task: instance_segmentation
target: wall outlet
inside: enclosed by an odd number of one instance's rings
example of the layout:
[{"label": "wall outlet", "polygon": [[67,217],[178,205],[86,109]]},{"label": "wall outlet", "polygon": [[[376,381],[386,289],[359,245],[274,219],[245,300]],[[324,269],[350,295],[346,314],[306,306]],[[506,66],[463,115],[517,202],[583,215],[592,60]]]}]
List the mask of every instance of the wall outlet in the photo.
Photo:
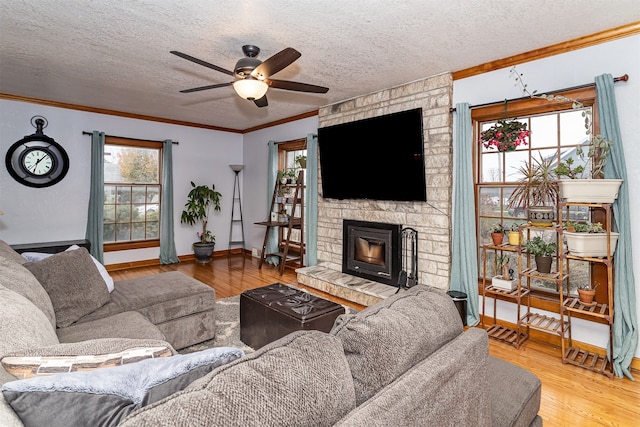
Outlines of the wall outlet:
[{"label": "wall outlet", "polygon": [[252,248],[252,257],[256,258],[260,258],[260,250],[257,248]]}]

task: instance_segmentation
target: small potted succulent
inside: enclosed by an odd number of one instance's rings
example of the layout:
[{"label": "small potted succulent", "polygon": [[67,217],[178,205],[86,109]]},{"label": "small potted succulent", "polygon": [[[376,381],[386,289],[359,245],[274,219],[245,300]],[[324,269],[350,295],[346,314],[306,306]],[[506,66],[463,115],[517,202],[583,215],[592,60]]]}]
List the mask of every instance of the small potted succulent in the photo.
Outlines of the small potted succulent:
[{"label": "small potted succulent", "polygon": [[594,300],[596,291],[598,284],[596,283],[594,287],[589,284],[579,285],[577,289],[579,300],[583,305],[588,306],[592,306],[596,304]]},{"label": "small potted succulent", "polygon": [[540,236],[536,236],[526,242],[525,245],[526,251],[530,254],[534,255],[537,271],[540,273],[550,273],[552,262],[552,255],[556,252],[557,246],[555,242],[545,242]]},{"label": "small potted succulent", "polygon": [[503,242],[504,237],[506,232],[506,230],[501,223],[496,223],[492,225],[491,225],[490,229],[492,240],[494,245],[501,245]]},{"label": "small potted succulent", "polygon": [[496,272],[494,277],[492,277],[492,281],[491,286],[500,289],[510,291],[516,289],[517,285],[517,280],[511,279],[511,273],[514,271],[509,269],[510,257],[506,254],[501,254],[496,257]]},{"label": "small potted succulent", "polygon": [[513,223],[509,232],[508,231],[508,236],[509,244],[514,246],[518,246],[520,245],[521,237],[521,233],[519,229],[519,224],[515,223]]}]

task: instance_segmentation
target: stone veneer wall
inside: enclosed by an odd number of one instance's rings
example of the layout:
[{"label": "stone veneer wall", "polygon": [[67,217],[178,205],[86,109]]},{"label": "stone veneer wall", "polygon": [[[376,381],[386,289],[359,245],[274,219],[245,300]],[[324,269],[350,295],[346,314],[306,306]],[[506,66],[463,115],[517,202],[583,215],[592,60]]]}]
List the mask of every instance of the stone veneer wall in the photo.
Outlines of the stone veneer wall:
[{"label": "stone veneer wall", "polygon": [[[338,271],[342,269],[342,219],[396,223],[418,230],[418,279],[420,283],[447,289],[449,285],[451,253],[450,246],[451,240],[452,170],[453,161],[452,142],[452,118],[449,110],[452,102],[453,82],[451,74],[443,74],[320,108],[319,113],[319,128],[421,107],[423,112],[425,166],[427,187],[427,202],[401,202],[322,199],[321,176],[319,177],[318,260],[323,265]],[[401,185],[402,177],[389,176],[390,185]]]}]

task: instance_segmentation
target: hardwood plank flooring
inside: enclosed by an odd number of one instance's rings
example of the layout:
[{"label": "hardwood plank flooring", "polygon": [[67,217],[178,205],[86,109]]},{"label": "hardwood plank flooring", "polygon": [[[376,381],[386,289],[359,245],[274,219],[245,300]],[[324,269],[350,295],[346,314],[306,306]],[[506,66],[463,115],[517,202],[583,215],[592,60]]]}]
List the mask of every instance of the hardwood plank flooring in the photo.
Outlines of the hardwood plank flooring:
[{"label": "hardwood plank flooring", "polygon": [[[537,375],[542,380],[542,398],[540,414],[546,427],[618,426],[622,427],[640,426],[640,372],[634,372],[635,381],[619,378],[609,379],[603,375],[588,371],[574,366],[562,364],[559,348],[530,340],[518,349],[504,343],[490,340],[490,354],[521,366]],[[141,267],[109,272],[115,281],[155,274],[164,271],[180,271],[215,288],[217,298],[225,298],[241,294],[244,290],[251,289],[277,282],[292,284],[333,301],[359,309],[363,307],[297,283],[295,272],[287,267],[281,277],[277,269],[269,265],[263,265],[262,269],[258,269],[258,259],[235,255],[230,258],[216,258],[209,264],[203,265],[192,262],[184,262],[174,265]],[[505,389],[505,399],[509,400],[509,391]]]}]

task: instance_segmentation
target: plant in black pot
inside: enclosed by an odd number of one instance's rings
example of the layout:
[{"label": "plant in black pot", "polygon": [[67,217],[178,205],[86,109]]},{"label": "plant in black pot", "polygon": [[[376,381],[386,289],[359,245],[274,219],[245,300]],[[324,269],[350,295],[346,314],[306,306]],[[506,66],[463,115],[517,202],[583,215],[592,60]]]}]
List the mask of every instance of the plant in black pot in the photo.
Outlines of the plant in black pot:
[{"label": "plant in black pot", "polygon": [[196,233],[201,240],[193,244],[194,252],[197,261],[201,263],[206,263],[211,260],[215,244],[215,236],[207,228],[209,213],[212,206],[216,212],[221,210],[220,199],[223,195],[215,190],[215,184],[210,187],[204,185],[196,185],[191,181],[192,188],[188,195],[188,199],[181,216],[181,223],[186,223],[190,225],[195,225],[198,221],[202,222],[202,231]]},{"label": "plant in black pot", "polygon": [[557,246],[554,242],[549,243],[545,242],[539,235],[525,242],[526,251],[530,254],[534,255],[536,266],[536,270],[540,273],[551,273],[552,255],[556,252]]}]

